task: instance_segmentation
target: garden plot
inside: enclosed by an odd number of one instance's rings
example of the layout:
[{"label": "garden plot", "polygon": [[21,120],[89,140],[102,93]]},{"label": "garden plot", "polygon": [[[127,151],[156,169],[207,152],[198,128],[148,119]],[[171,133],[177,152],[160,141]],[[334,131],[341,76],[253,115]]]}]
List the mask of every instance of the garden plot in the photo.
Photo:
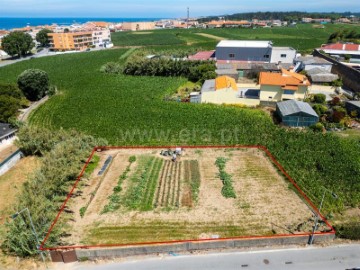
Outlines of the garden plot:
[{"label": "garden plot", "polygon": [[[287,234],[311,231],[312,219],[312,211],[292,189],[292,185],[277,171],[263,151],[256,149],[238,149],[204,148],[202,149],[185,149],[176,162],[160,155],[160,149],[121,149],[107,150],[97,154],[100,158],[100,162],[88,180],[81,180],[89,183],[82,186],[84,196],[75,197],[69,207],[75,212],[75,218],[68,223],[73,227],[71,235],[63,239],[66,243],[86,245],[107,244],[121,244],[143,242],[244,236]],[[113,160],[106,172],[100,178],[97,174],[108,156],[112,156]],[[87,200],[86,194],[92,194],[93,198],[82,218],[78,210]],[[224,191],[230,185],[235,195],[231,198],[224,196]],[[219,174],[219,167],[215,164],[220,159],[224,162],[223,173]],[[230,179],[230,183],[224,183]]]}]

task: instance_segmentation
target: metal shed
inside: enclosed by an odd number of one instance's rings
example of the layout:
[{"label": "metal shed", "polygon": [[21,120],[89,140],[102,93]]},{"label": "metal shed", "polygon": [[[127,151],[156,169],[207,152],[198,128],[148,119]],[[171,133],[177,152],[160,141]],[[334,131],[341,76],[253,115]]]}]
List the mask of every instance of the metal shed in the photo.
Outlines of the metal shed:
[{"label": "metal shed", "polygon": [[353,111],[356,111],[357,113],[357,117],[360,117],[360,101],[346,101],[345,104],[345,106],[349,114]]},{"label": "metal shed", "polygon": [[316,113],[308,103],[294,100],[287,100],[289,101],[278,102],[276,106],[276,111],[278,115],[281,119],[283,123],[288,126],[295,127],[303,127],[310,126],[318,122],[319,117]]}]

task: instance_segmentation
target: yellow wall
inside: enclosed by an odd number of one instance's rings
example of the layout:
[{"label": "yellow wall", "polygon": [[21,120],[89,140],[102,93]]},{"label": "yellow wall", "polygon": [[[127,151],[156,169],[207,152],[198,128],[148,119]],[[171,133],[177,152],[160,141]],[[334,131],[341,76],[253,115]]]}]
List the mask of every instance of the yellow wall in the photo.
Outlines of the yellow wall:
[{"label": "yellow wall", "polygon": [[[281,101],[282,99],[282,91],[281,87],[277,86],[265,85],[261,85],[260,92],[260,100],[267,101]],[[272,99],[269,99],[269,97],[272,97]]]},{"label": "yellow wall", "polygon": [[305,97],[307,93],[308,87],[309,86],[299,86],[299,90],[297,91],[296,91],[295,95],[295,99],[299,99],[303,100]]},{"label": "yellow wall", "polygon": [[[304,85],[305,86],[299,86],[299,90],[294,93],[296,94],[292,95],[289,95],[283,94],[283,91],[280,86],[264,85],[261,86],[260,95],[260,100],[265,101],[281,101],[284,99],[294,99],[299,100],[297,99],[303,100],[305,97],[307,90],[308,86]],[[269,99],[269,96],[273,97],[271,98],[273,99]]]},{"label": "yellow wall", "polygon": [[232,90],[234,89],[221,89],[223,90],[219,90],[210,92],[203,92],[201,95],[201,103],[205,103],[224,104],[240,104],[248,106],[256,106],[260,104],[260,100],[256,99],[249,99],[241,98],[237,97],[238,93],[239,92]]}]

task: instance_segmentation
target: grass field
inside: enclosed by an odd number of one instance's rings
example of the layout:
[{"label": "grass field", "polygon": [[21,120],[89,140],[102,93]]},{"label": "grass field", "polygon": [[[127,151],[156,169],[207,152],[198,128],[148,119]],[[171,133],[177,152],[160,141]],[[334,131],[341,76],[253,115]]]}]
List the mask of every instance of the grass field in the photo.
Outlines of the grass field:
[{"label": "grass field", "polygon": [[[360,26],[355,26],[343,24],[326,24],[324,29],[318,28],[314,28],[312,24],[299,24],[294,27],[256,28],[258,29],[236,28],[204,29],[167,29],[155,30],[151,32],[145,30],[143,35],[138,35],[142,32],[120,32],[112,34],[112,40],[116,46],[138,46],[161,45],[189,45],[203,48],[204,49],[214,49],[217,43],[219,38],[241,40],[269,40],[273,41],[274,46],[290,46],[301,52],[309,52],[327,42],[328,38],[333,32],[344,29],[355,29],[360,32]],[[200,33],[206,34],[203,36],[198,34]]]},{"label": "grass field", "polygon": [[[172,162],[169,157],[162,157],[159,149],[135,149],[109,150],[101,153],[99,165],[84,186],[81,195],[70,201],[70,208],[75,214],[71,236],[63,239],[67,244],[117,244],[137,242],[208,238],[217,235],[221,237],[284,234],[311,231],[312,212],[302,200],[288,187],[290,183],[285,180],[272,165],[262,151],[251,149],[216,149],[186,149],[176,162]],[[220,156],[227,160],[225,170],[231,175],[236,198],[225,198],[221,193],[222,185],[215,162]],[[126,166],[126,162],[132,155],[137,160],[131,165],[127,177],[123,179],[121,191],[114,193],[113,189]],[[79,209],[88,199],[100,179],[101,185],[83,217],[80,217]],[[113,194],[117,194],[120,204],[119,208],[105,213],[100,210],[112,199]],[[109,155],[114,158],[104,177],[96,175],[104,161]],[[189,191],[195,182],[197,199]]]}]

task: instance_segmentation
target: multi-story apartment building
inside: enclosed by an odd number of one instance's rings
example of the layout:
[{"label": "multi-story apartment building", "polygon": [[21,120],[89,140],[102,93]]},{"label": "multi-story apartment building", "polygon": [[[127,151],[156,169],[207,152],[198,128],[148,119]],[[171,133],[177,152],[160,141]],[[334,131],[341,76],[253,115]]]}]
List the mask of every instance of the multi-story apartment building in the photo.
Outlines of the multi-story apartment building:
[{"label": "multi-story apartment building", "polygon": [[111,43],[111,37],[110,30],[108,29],[100,29],[92,31],[93,43],[96,47],[102,46]]},{"label": "multi-story apartment building", "polygon": [[85,32],[79,32],[57,33],[50,33],[48,34],[50,41],[50,49],[53,50],[57,51],[76,50],[83,50],[93,45],[93,33],[92,31],[89,31]]}]

